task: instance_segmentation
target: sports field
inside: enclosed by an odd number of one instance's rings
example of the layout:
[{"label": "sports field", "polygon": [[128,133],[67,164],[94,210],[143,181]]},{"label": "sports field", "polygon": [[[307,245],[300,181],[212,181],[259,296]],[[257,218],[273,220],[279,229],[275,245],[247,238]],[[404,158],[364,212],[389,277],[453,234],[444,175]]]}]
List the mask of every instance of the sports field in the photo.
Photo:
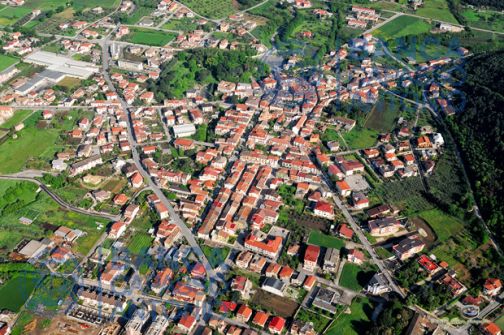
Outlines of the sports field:
[{"label": "sports field", "polygon": [[131,43],[148,45],[153,46],[164,46],[171,41],[176,38],[177,34],[163,31],[159,31],[152,29],[130,28],[130,33],[123,38],[123,40]]}]

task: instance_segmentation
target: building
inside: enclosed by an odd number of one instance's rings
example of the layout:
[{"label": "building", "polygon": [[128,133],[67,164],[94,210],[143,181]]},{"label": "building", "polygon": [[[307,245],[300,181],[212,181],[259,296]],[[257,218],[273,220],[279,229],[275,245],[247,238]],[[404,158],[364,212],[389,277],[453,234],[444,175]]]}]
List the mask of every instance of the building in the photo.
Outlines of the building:
[{"label": "building", "polygon": [[326,251],[324,258],[323,267],[323,271],[327,272],[331,272],[335,273],[337,271],[340,261],[340,252],[338,249],[332,248],[328,248]]},{"label": "building", "polygon": [[308,245],[305,252],[303,268],[308,271],[313,272],[316,270],[317,266],[317,262],[320,255],[320,247],[318,246],[312,245]]},{"label": "building", "polygon": [[99,72],[99,67],[92,63],[80,61],[77,61],[69,57],[46,51],[36,51],[24,58],[24,62],[40,65],[46,67],[47,69],[56,73],[60,73],[66,76],[75,77],[81,79],[87,79],[94,74]]},{"label": "building", "polygon": [[369,294],[376,295],[380,295],[391,291],[388,285],[388,281],[386,278],[383,273],[376,273],[371,279],[366,288],[366,290]]},{"label": "building", "polygon": [[143,71],[144,67],[142,62],[129,61],[122,59],[118,61],[118,66],[123,69],[131,71]]},{"label": "building", "polygon": [[425,243],[421,241],[418,235],[414,235],[406,238],[402,240],[397,244],[393,246],[393,250],[399,260],[405,260],[422,251],[425,247]]},{"label": "building", "polygon": [[280,296],[284,296],[283,292],[286,286],[286,284],[282,281],[272,277],[267,277],[264,281],[261,287],[263,290],[276,295]]},{"label": "building", "polygon": [[163,335],[169,325],[170,324],[168,319],[164,316],[160,314],[158,314],[145,333],[145,335]]},{"label": "building", "polygon": [[188,137],[193,135],[196,134],[196,129],[194,124],[190,123],[189,124],[185,124],[175,125],[172,127],[173,133],[176,138],[183,137]]},{"label": "building", "polygon": [[100,155],[94,155],[90,157],[75,163],[71,165],[70,175],[73,176],[77,175],[93,168],[99,165],[104,164]]},{"label": "building", "polygon": [[325,288],[319,287],[317,292],[313,300],[312,305],[316,307],[326,311],[332,314],[336,313],[336,308],[334,305],[338,301],[341,296],[341,294],[337,291],[329,288]]},{"label": "building", "polygon": [[483,293],[486,295],[491,296],[495,296],[501,291],[502,287],[502,283],[500,279],[496,278],[490,278],[485,281]]},{"label": "building", "polygon": [[149,312],[147,310],[138,308],[140,309],[135,310],[132,317],[127,323],[125,327],[126,335],[142,335],[143,333],[142,331],[144,327],[150,318]]},{"label": "building", "polygon": [[244,244],[246,248],[259,254],[267,257],[272,259],[276,259],[279,255],[282,248],[283,241],[280,236],[270,236],[263,234],[259,231],[247,236]]}]

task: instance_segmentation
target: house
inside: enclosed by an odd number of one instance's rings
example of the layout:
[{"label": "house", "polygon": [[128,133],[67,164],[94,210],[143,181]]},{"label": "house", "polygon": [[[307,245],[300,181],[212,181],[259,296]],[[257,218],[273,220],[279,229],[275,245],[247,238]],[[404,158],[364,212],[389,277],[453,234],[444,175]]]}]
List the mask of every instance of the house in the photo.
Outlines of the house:
[{"label": "house", "polygon": [[490,296],[495,296],[501,291],[502,287],[502,283],[500,279],[496,278],[488,278],[485,282],[483,286],[484,290],[483,291],[484,294]]},{"label": "house", "polygon": [[326,251],[324,258],[323,265],[323,271],[328,272],[336,272],[338,268],[340,261],[340,253],[339,249],[332,248],[328,248]]},{"label": "house", "polygon": [[143,178],[141,174],[137,171],[130,177],[130,183],[133,188],[138,188],[142,186],[143,182]]},{"label": "house", "polygon": [[272,259],[276,259],[278,256],[282,247],[283,241],[280,236],[264,236],[258,232],[256,232],[248,235],[244,242],[245,248]]},{"label": "house", "polygon": [[161,293],[162,290],[166,288],[169,284],[174,275],[172,270],[169,268],[164,268],[164,269],[157,271],[156,275],[152,282],[151,286],[151,290],[157,294]]},{"label": "house", "polygon": [[352,190],[348,184],[345,180],[341,180],[343,181],[337,181],[336,183],[336,187],[340,196],[345,197],[347,197],[351,195]]},{"label": "house", "polygon": [[361,251],[357,249],[353,249],[349,251],[347,255],[347,260],[352,263],[360,265],[364,263],[365,259],[364,253]]},{"label": "house", "polygon": [[237,320],[241,322],[246,323],[250,320],[251,317],[253,312],[251,308],[244,304],[242,304],[238,310],[236,314],[236,316]]},{"label": "house", "polygon": [[334,219],[334,206],[331,204],[327,202],[323,201],[319,201],[315,204],[314,211],[314,215],[331,220]]},{"label": "house", "polygon": [[286,321],[285,319],[279,316],[274,316],[270,321],[268,327],[269,331],[274,334],[281,334],[283,331],[285,327]]},{"label": "house", "polygon": [[320,247],[318,246],[312,245],[308,245],[305,251],[303,268],[308,271],[313,272],[314,272],[317,267],[318,257],[319,259],[320,253]]},{"label": "house", "polygon": [[385,293],[390,292],[391,289],[388,285],[388,281],[383,273],[376,273],[371,279],[366,288],[366,290],[369,294],[376,295],[381,295]]},{"label": "house", "polygon": [[286,283],[282,281],[275,278],[269,277],[264,280],[264,281],[261,287],[263,290],[276,295],[279,296],[283,297],[284,293],[283,292],[286,286]]},{"label": "house", "polygon": [[178,328],[182,331],[186,333],[191,333],[194,329],[197,323],[195,317],[188,313],[184,313],[186,314],[183,314],[178,323]]},{"label": "house", "polygon": [[261,311],[257,311],[252,321],[253,324],[261,328],[264,328],[268,319],[269,319],[269,314]]},{"label": "house", "polygon": [[418,235],[414,235],[406,238],[402,240],[397,244],[393,246],[393,250],[399,260],[405,260],[422,251],[425,247],[425,243],[421,241]]},{"label": "house", "polygon": [[496,324],[491,322],[487,322],[480,325],[481,330],[484,335],[502,335],[502,331]]},{"label": "house", "polygon": [[396,218],[390,217],[386,217],[384,218],[380,218],[368,221],[368,228],[371,235],[375,237],[386,236],[394,234],[404,227],[402,225]]},{"label": "house", "polygon": [[117,239],[121,237],[122,235],[126,230],[127,226],[125,222],[121,221],[117,221],[112,224],[109,231],[108,238],[115,239]]},{"label": "house", "polygon": [[348,239],[352,239],[354,233],[352,229],[346,224],[341,224],[338,228],[338,234],[342,237]]}]

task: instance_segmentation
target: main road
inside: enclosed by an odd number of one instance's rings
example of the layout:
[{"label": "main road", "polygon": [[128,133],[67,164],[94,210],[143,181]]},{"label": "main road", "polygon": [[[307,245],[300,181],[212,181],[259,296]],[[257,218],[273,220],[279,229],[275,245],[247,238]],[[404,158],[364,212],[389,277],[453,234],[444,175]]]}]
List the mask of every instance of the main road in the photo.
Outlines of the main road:
[{"label": "main road", "polygon": [[103,41],[102,48],[102,73],[110,89],[118,95],[122,107],[127,114],[128,132],[128,141],[132,150],[132,157],[139,171],[148,185],[161,202],[168,209],[172,222],[177,225],[195,254],[205,268],[208,278],[210,282],[208,294],[212,297],[216,296],[217,292],[217,282],[222,281],[217,275],[197,242],[191,230],[187,227],[185,223],[176,212],[170,202],[156,183],[151,178],[149,174],[144,168],[141,162],[140,156],[137,149],[138,145],[133,134],[133,129],[129,105],[126,102],[117,91],[109,75],[109,60],[108,37]]}]

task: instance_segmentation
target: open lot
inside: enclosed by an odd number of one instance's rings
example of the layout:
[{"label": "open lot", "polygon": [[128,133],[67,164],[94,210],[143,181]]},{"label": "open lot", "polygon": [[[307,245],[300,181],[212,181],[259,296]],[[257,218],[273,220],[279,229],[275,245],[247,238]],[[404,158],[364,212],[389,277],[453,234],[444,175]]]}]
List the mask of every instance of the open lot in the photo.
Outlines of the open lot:
[{"label": "open lot", "polygon": [[259,288],[254,296],[253,295],[252,302],[254,304],[259,305],[264,309],[272,312],[276,315],[286,318],[292,317],[297,309],[299,305],[295,301],[266,292],[260,289]]},{"label": "open lot", "polygon": [[145,233],[135,233],[132,238],[129,244],[128,245],[128,250],[131,254],[138,255],[146,253],[152,244],[152,242],[153,238],[149,235]]},{"label": "open lot", "polygon": [[357,126],[350,131],[343,134],[342,135],[344,139],[346,144],[348,145],[349,149],[361,149],[368,148],[376,144],[379,132],[373,129],[368,128],[364,127]]},{"label": "open lot", "polygon": [[6,309],[13,312],[17,313],[24,304],[40,280],[40,276],[33,274],[17,274],[2,286],[0,288],[0,309]]},{"label": "open lot", "polygon": [[201,247],[203,252],[212,266],[214,268],[219,266],[224,263],[228,255],[229,255],[230,249],[225,247],[223,248],[216,247],[212,247],[207,245],[204,245]]},{"label": "open lot", "polygon": [[431,24],[427,23],[425,20],[418,18],[405,15],[398,17],[382,26],[378,29],[372,33],[377,37],[385,40],[398,38],[403,37],[409,35],[415,35],[428,32],[431,28]]},{"label": "open lot", "polygon": [[367,298],[358,298],[353,301],[350,307],[351,311],[351,314],[340,313],[335,319],[335,321],[325,334],[327,335],[355,335],[362,334],[362,329],[367,329],[370,325],[370,319],[373,308],[371,304]]},{"label": "open lot", "polygon": [[343,267],[339,283],[341,286],[352,290],[358,292],[360,292],[367,285],[369,281],[376,271],[369,266],[365,264],[361,266],[351,263],[346,262]]},{"label": "open lot", "polygon": [[163,31],[159,31],[151,29],[135,28],[130,28],[130,33],[123,38],[123,40],[132,43],[148,45],[153,46],[164,46],[171,41],[176,38],[177,34]]},{"label": "open lot", "polygon": [[339,238],[332,236],[324,234],[318,231],[312,231],[308,239],[308,244],[316,245],[319,246],[327,248],[331,248],[340,249],[344,247],[345,245],[345,241]]},{"label": "open lot", "polygon": [[364,126],[370,129],[375,130],[379,132],[390,132],[393,128],[399,115],[401,106],[401,102],[397,99],[390,98],[390,96],[386,96],[378,101],[374,106],[371,111],[365,122]]}]

